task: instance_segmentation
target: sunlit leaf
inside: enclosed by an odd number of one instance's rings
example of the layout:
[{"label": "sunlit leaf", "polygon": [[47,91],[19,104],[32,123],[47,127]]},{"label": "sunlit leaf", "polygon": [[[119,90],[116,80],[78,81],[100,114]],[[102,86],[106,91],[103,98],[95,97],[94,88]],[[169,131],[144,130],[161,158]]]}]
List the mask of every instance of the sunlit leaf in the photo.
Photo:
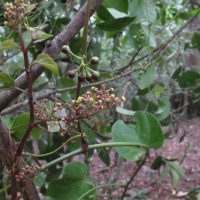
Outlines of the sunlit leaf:
[{"label": "sunlit leaf", "polygon": [[59,71],[57,65],[52,58],[48,55],[44,53],[40,54],[39,54],[34,62],[35,63],[36,63],[48,69],[53,73],[56,75],[59,75]]}]

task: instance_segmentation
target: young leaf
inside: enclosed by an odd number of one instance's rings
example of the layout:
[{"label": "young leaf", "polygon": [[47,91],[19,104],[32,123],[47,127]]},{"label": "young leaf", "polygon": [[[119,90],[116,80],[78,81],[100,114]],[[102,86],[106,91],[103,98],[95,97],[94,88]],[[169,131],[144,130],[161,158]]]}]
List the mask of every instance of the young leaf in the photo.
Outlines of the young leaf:
[{"label": "young leaf", "polygon": [[9,75],[3,72],[1,72],[0,75],[0,89],[9,89],[15,87],[15,82],[13,78]]},{"label": "young leaf", "polygon": [[0,51],[1,51],[11,48],[15,47],[15,42],[11,39],[7,40],[6,40],[0,44]]},{"label": "young leaf", "polygon": [[52,58],[48,55],[44,53],[40,54],[39,54],[36,59],[33,63],[34,65],[35,63],[40,65],[48,69],[53,73],[56,75],[59,75],[59,71],[57,65]]}]

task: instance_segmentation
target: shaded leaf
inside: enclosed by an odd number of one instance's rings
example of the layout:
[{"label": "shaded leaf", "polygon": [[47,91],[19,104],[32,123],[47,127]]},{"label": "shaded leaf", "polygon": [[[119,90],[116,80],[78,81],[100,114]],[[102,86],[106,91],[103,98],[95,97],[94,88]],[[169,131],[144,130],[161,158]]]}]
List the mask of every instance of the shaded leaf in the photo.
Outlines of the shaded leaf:
[{"label": "shaded leaf", "polygon": [[182,88],[196,86],[196,81],[200,79],[200,74],[194,71],[188,71],[186,72],[181,75],[177,77],[177,80],[181,88],[182,86]]},{"label": "shaded leaf", "polygon": [[[31,116],[27,113],[19,115],[16,117],[15,117],[12,125],[11,130],[14,131],[14,135],[18,138],[17,139],[21,140],[25,133],[27,128],[28,128],[30,117]],[[33,128],[31,132],[31,135],[36,139],[38,139],[40,135],[41,131],[41,130],[37,128]]]},{"label": "shaded leaf", "polygon": [[40,54],[39,54],[36,59],[33,63],[33,64],[36,63],[48,69],[53,73],[56,75],[59,75],[59,71],[57,65],[52,58],[48,55],[44,53]]},{"label": "shaded leaf", "polygon": [[97,149],[98,155],[102,162],[106,164],[108,167],[110,164],[110,162],[109,151],[105,149]]},{"label": "shaded leaf", "polygon": [[158,170],[164,163],[163,158],[160,156],[156,157],[156,158],[153,162],[151,166],[151,169],[156,170]]},{"label": "shaded leaf", "polygon": [[124,28],[134,21],[135,17],[124,17],[122,18],[121,18],[110,20],[100,23],[98,23],[96,24],[98,28],[99,28],[105,31],[118,31]]},{"label": "shaded leaf", "polygon": [[155,114],[156,116],[160,121],[165,119],[170,113],[170,109],[171,105],[169,99],[165,98],[161,99],[158,101],[158,109],[156,113]]},{"label": "shaded leaf", "polygon": [[[63,178],[56,180],[50,182],[48,187],[47,190],[46,195],[52,197],[52,199],[59,200],[68,199],[73,200],[77,200],[79,197],[92,188],[93,188],[93,184],[89,177],[87,176],[88,174],[88,167],[84,164],[76,162],[70,162],[63,170],[64,175]],[[95,195],[96,191],[94,189],[94,192],[86,197],[87,200],[93,199],[92,194]]]},{"label": "shaded leaf", "polygon": [[170,161],[170,162],[168,161],[167,163],[169,167],[171,175],[172,180],[172,184],[173,188],[175,188],[177,184],[181,177],[183,177],[185,175],[183,170],[179,165],[174,162]]},{"label": "shaded leaf", "polygon": [[128,0],[116,0],[118,1],[114,0],[106,0],[106,2],[109,6],[110,7],[111,7],[121,12],[127,13],[128,11]]},{"label": "shaded leaf", "polygon": [[0,75],[0,89],[8,89],[16,87],[15,86],[15,82],[13,78],[9,75],[3,72],[1,72]]},{"label": "shaded leaf", "polygon": [[114,19],[114,18],[106,8],[102,5],[97,9],[97,14],[99,18],[105,21],[109,20]]},{"label": "shaded leaf", "polygon": [[12,39],[8,39],[10,40],[7,40],[1,43],[0,46],[0,51],[1,51],[11,48],[15,47],[15,43]]}]

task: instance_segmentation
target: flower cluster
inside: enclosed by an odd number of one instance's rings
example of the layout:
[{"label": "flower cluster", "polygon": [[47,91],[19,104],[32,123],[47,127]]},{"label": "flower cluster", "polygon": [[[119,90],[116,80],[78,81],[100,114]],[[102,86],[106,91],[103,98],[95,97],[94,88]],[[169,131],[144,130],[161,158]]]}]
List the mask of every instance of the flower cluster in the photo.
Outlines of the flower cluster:
[{"label": "flower cluster", "polygon": [[92,120],[92,116],[96,115],[98,113],[102,110],[111,108],[124,102],[126,97],[119,98],[115,96],[113,88],[107,89],[103,85],[100,89],[96,87],[92,87],[91,90],[82,95],[75,100],[72,100],[71,104],[67,103],[64,104],[57,101],[55,102],[53,107],[51,111],[47,109],[45,104],[48,100],[39,100],[35,108],[35,112],[38,118],[42,119],[43,121],[45,118],[50,132],[60,132],[61,135],[68,135],[76,131],[76,127],[79,119],[85,119]]},{"label": "flower cluster", "polygon": [[24,21],[26,16],[30,13],[32,9],[34,9],[36,4],[31,4],[30,6],[30,0],[16,0],[13,2],[8,3],[8,2],[4,4],[4,17],[6,20],[5,22],[4,20],[4,25],[14,28],[18,26],[20,23]]},{"label": "flower cluster", "polygon": [[25,177],[32,178],[34,178],[36,174],[40,172],[41,170],[42,169],[38,166],[31,165],[33,166],[26,165],[28,166],[24,166],[26,167],[22,168],[22,171],[15,175],[15,178],[17,182],[23,181]]}]

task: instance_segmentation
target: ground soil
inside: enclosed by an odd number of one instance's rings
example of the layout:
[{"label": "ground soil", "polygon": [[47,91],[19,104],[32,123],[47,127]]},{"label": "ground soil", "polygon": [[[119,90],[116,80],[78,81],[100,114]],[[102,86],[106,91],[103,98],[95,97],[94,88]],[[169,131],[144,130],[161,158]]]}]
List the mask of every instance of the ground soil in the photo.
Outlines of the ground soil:
[{"label": "ground soil", "polygon": [[[167,139],[164,145],[161,149],[156,152],[151,150],[150,154],[151,160],[148,160],[144,166],[141,169],[130,186],[126,194],[125,200],[137,199],[158,200],[167,200],[186,199],[185,194],[186,194],[193,189],[200,187],[200,118],[194,118],[189,120],[185,120],[180,123],[178,129],[173,134],[171,139]],[[126,162],[122,164],[120,163],[120,159],[117,155],[113,149],[110,154],[111,162],[110,166],[106,166],[98,157],[98,156],[94,154],[91,159],[90,170],[91,174],[94,178],[97,185],[108,184],[111,180],[115,183],[126,183],[130,178],[135,170],[137,166],[135,162],[131,161]],[[156,158],[156,154],[162,156],[165,158],[177,160],[178,163],[183,156],[184,156],[184,152],[187,148],[188,142],[192,142],[192,148],[186,155],[185,159],[181,165],[185,172],[185,176],[181,178],[177,185],[175,189],[172,188],[170,174],[159,184],[158,183],[160,176],[160,170],[153,170],[150,168],[152,161]],[[118,186],[113,188],[110,192],[108,187],[104,187],[98,190],[100,194],[99,200],[119,200],[124,189]],[[184,133],[187,133],[182,142],[180,140]],[[134,195],[138,197],[133,198]]]}]

